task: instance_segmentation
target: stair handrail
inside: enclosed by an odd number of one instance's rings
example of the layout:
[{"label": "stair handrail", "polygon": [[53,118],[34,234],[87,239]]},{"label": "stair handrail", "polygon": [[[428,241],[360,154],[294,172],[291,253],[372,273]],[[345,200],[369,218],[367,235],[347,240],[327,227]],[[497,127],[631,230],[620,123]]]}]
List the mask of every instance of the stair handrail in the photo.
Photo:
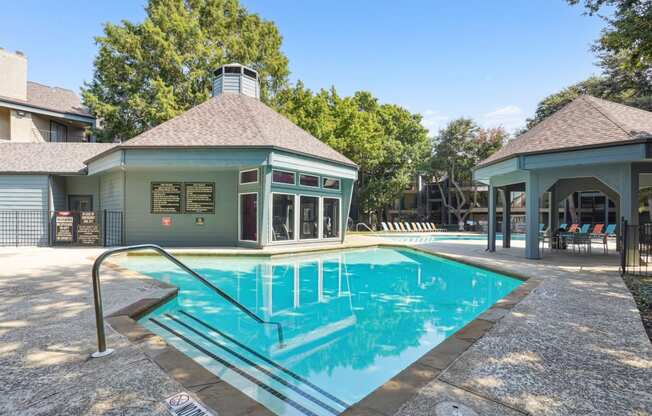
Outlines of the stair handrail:
[{"label": "stair handrail", "polygon": [[105,259],[113,255],[130,251],[153,250],[173,263],[183,270],[191,275],[207,286],[227,301],[256,321],[261,324],[272,325],[276,325],[279,342],[282,349],[284,342],[284,338],[281,324],[278,322],[264,320],[225,292],[211,283],[205,278],[190,268],[174,256],[158,245],[152,244],[135,245],[115,248],[107,250],[97,257],[93,265],[92,272],[92,280],[98,347],[99,350],[90,355],[94,358],[102,357],[111,354],[114,350],[106,348],[106,338],[104,326],[104,320],[102,308],[102,300],[99,273],[101,265]]},{"label": "stair handrail", "polygon": [[374,232],[374,230],[370,228],[367,224],[363,222],[360,222],[356,224],[355,229],[357,231],[359,231],[360,227],[361,226],[362,226],[368,230],[368,231],[373,232]]}]

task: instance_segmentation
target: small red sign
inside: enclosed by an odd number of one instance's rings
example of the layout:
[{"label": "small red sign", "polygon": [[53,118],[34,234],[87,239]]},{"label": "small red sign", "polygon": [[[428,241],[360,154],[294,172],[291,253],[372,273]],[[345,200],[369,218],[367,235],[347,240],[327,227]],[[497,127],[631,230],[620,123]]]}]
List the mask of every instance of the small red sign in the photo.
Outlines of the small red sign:
[{"label": "small red sign", "polygon": [[170,227],[172,224],[172,218],[170,217],[162,217],[161,220],[161,225],[166,227]]}]

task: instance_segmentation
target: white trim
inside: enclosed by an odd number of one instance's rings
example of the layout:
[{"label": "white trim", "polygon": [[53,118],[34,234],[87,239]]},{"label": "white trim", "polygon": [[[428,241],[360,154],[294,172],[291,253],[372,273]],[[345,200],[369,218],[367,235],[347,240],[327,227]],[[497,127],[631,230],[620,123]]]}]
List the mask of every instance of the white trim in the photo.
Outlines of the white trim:
[{"label": "white trim", "polygon": [[317,208],[321,211],[321,197],[316,195],[302,194],[297,194],[299,201],[297,213],[297,222],[299,227],[297,228],[298,232],[297,236],[299,241],[317,241],[321,240],[321,218],[320,216],[321,212],[319,212],[317,216],[318,234],[316,238],[301,238],[301,231],[300,227],[301,223],[301,197],[317,198]]},{"label": "white trim", "polygon": [[[298,180],[297,184],[302,187],[312,189],[321,189],[321,177],[320,175],[305,173],[299,173],[298,176]],[[317,179],[317,186],[314,186],[301,184],[301,176],[307,176],[316,177]]]},{"label": "white trim", "polygon": [[[281,192],[270,192],[269,227],[269,244],[271,245],[286,244],[290,242],[296,242],[298,239],[298,217],[297,213],[299,209],[298,210],[298,206],[297,199],[298,195],[293,193]],[[273,225],[273,201],[274,195],[278,195],[285,195],[292,196],[294,200],[294,214],[292,219],[294,227],[294,235],[293,239],[283,240],[274,240],[273,236],[274,232]]]},{"label": "white trim", "polygon": [[[326,191],[341,191],[341,179],[333,177],[323,176],[321,178],[321,188]],[[327,180],[333,180],[337,181],[337,188],[328,188],[324,186],[324,181]]]},{"label": "white trim", "polygon": [[[238,242],[253,242],[257,243],[260,241],[259,218],[259,197],[258,192],[243,192],[238,194],[238,231],[237,229],[238,237]],[[256,195],[256,217],[255,215],[256,223],[256,234],[257,240],[245,240],[241,238],[242,236],[241,224],[242,220],[241,215],[242,215],[241,210],[241,196],[246,195]]]},{"label": "white trim", "polygon": [[[239,171],[238,184],[241,185],[251,185],[258,184],[260,179],[260,172],[259,168],[255,168],[253,169],[249,169],[241,170]],[[252,171],[256,171],[257,175],[256,177],[256,181],[243,183],[242,180],[242,173],[250,172]]]},{"label": "white trim", "polygon": [[[272,168],[272,178],[271,182],[272,184],[289,186],[296,186],[297,184],[297,176],[298,176],[297,172],[286,170]],[[274,179],[274,172],[276,171],[286,173],[291,173],[293,176],[293,183],[279,182],[275,182]]]},{"label": "white trim", "polygon": [[320,235],[322,240],[330,241],[333,240],[337,240],[341,239],[342,235],[342,198],[338,196],[321,196],[321,220],[320,224],[323,229],[323,218],[324,214],[323,201],[325,199],[334,199],[338,200],[338,225],[337,223],[338,229],[338,235],[335,237],[324,237],[322,228]]}]

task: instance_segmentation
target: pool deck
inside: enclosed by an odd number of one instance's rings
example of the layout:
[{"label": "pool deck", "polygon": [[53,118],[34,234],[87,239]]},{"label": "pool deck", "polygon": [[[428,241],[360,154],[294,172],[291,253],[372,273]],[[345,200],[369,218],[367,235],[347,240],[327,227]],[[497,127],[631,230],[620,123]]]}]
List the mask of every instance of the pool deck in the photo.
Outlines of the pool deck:
[{"label": "pool deck", "polygon": [[[450,365],[426,368],[436,379],[415,390],[409,376],[394,386],[395,394],[387,394],[387,403],[368,403],[364,400],[349,410],[353,414],[384,415],[433,415],[436,410],[451,410],[453,403],[460,403],[460,414],[499,415],[652,415],[652,346],[644,331],[634,301],[617,273],[617,257],[613,255],[570,256],[566,253],[548,253],[541,261],[523,259],[522,242],[513,241],[514,248],[486,254],[483,241],[455,241],[420,245],[421,249],[491,268],[541,279],[540,285],[503,316],[485,317],[496,324]],[[90,265],[101,249],[0,248],[0,385],[0,414],[43,415],[73,414],[78,415],[167,415],[162,399],[180,391],[212,388],[219,393],[220,386],[185,386],[169,377],[147,354],[143,345],[135,345],[111,329],[107,330],[109,346],[117,349],[114,355],[91,361],[88,356],[96,347],[90,280]],[[107,268],[103,270],[103,290],[105,313],[109,314],[144,297],[155,296],[165,290],[153,281]],[[345,246],[351,248],[378,244],[384,239],[362,235],[350,235]],[[191,249],[194,254],[254,254],[250,249]],[[277,246],[255,254],[280,255],[295,253],[297,248]],[[338,248],[343,246],[319,245],[311,249]]]}]

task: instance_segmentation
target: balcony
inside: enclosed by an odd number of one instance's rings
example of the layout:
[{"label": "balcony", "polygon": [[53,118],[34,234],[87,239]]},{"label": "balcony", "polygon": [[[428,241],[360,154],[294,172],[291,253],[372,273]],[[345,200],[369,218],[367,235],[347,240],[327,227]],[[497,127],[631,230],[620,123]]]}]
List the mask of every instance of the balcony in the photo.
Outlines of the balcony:
[{"label": "balcony", "polygon": [[65,130],[58,129],[48,130],[38,129],[34,128],[32,131],[33,137],[36,141],[55,142],[89,142],[90,137],[83,134],[72,134]]}]

